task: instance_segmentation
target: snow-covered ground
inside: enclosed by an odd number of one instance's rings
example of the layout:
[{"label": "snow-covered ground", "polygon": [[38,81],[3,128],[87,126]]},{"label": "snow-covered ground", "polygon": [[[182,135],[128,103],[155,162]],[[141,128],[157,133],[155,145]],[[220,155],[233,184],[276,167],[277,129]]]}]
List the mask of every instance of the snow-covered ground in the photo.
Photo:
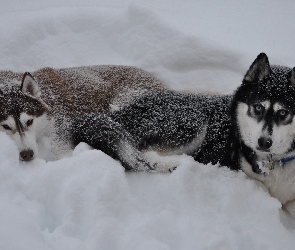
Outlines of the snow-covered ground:
[{"label": "snow-covered ground", "polygon": [[[0,134],[0,250],[54,249],[58,250],[131,249],[137,250],[200,249],[295,249],[295,222],[280,210],[281,205],[253,181],[246,178],[245,174],[214,166],[198,164],[186,155],[168,157],[163,160],[173,163],[178,162],[180,166],[171,174],[126,173],[118,162],[97,150],[89,150],[83,145],[79,145],[70,157],[54,162],[45,162],[41,158],[29,163],[19,163],[17,147],[4,133]],[[272,64],[295,66],[295,2],[287,0],[279,1],[260,0],[242,1],[226,0],[222,1],[210,0],[136,0],[83,0],[34,0],[16,1],[2,0],[0,14],[0,70],[32,71],[42,67],[66,67],[99,64],[118,64],[138,66],[153,73],[165,83],[167,87],[178,90],[230,93],[239,85],[244,74],[252,62],[261,51],[266,52]]]}]

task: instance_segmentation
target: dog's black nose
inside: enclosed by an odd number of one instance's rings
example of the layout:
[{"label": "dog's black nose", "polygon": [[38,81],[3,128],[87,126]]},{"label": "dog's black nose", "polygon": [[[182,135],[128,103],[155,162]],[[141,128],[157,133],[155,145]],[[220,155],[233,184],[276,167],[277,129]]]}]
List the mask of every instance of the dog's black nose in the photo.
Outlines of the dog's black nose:
[{"label": "dog's black nose", "polygon": [[264,150],[268,150],[272,145],[272,140],[269,138],[264,137],[260,137],[258,140],[258,144],[261,149]]},{"label": "dog's black nose", "polygon": [[20,154],[21,160],[25,161],[29,161],[33,159],[34,155],[34,154],[33,150],[23,150],[25,151],[21,151]]}]

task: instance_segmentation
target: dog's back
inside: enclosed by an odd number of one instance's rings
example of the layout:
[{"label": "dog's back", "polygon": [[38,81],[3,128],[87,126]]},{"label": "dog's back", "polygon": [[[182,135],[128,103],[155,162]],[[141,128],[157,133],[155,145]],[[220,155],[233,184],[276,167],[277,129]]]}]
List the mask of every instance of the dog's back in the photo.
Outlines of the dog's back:
[{"label": "dog's back", "polygon": [[141,150],[150,147],[154,148],[159,151],[169,152],[184,153],[192,155],[201,162],[206,163],[212,162],[217,163],[222,158],[226,158],[218,154],[223,154],[225,146],[227,142],[227,135],[229,132],[230,120],[228,113],[231,96],[217,96],[198,94],[188,94],[165,90],[150,93],[138,99],[125,107],[121,110],[114,112],[110,115],[115,121],[123,125],[125,129],[133,135],[139,143],[138,147]]},{"label": "dog's back", "polygon": [[[45,68],[37,71],[33,73],[39,83],[42,94],[42,99],[50,106],[54,106],[56,111],[63,109],[67,109],[69,116],[74,117],[83,113],[88,113],[92,111],[108,111],[110,104],[124,105],[134,97],[155,89],[163,89],[162,84],[157,79],[147,72],[141,69],[135,67],[102,65],[103,66],[91,66],[72,68],[59,69]],[[61,108],[56,108],[57,101],[60,101]],[[127,93],[123,97],[122,93]]]}]

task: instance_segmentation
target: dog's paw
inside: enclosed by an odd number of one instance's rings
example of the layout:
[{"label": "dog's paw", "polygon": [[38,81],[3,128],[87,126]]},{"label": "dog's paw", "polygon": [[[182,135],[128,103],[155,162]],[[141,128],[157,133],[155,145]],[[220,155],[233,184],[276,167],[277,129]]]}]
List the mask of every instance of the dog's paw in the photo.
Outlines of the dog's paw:
[{"label": "dog's paw", "polygon": [[141,157],[137,157],[137,163],[135,169],[137,169],[137,171],[141,171],[152,172],[156,170],[157,164],[155,163],[153,164],[148,162],[144,159]]}]

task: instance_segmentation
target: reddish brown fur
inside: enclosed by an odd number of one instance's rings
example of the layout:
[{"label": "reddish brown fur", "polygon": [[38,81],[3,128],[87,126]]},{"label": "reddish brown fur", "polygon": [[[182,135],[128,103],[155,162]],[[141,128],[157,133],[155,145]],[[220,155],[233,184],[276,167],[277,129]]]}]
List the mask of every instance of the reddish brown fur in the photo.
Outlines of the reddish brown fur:
[{"label": "reddish brown fur", "polygon": [[[61,104],[68,111],[70,116],[75,117],[83,113],[87,113],[97,111],[105,111],[109,109],[109,105],[122,88],[128,87],[133,88],[146,89],[146,91],[159,89],[163,88],[160,82],[148,73],[138,68],[123,66],[92,66],[90,67],[84,67],[64,69],[57,69],[47,68],[41,69],[33,73],[40,85],[41,89],[42,99],[51,107]],[[53,100],[45,94],[52,91],[60,98]]]}]

